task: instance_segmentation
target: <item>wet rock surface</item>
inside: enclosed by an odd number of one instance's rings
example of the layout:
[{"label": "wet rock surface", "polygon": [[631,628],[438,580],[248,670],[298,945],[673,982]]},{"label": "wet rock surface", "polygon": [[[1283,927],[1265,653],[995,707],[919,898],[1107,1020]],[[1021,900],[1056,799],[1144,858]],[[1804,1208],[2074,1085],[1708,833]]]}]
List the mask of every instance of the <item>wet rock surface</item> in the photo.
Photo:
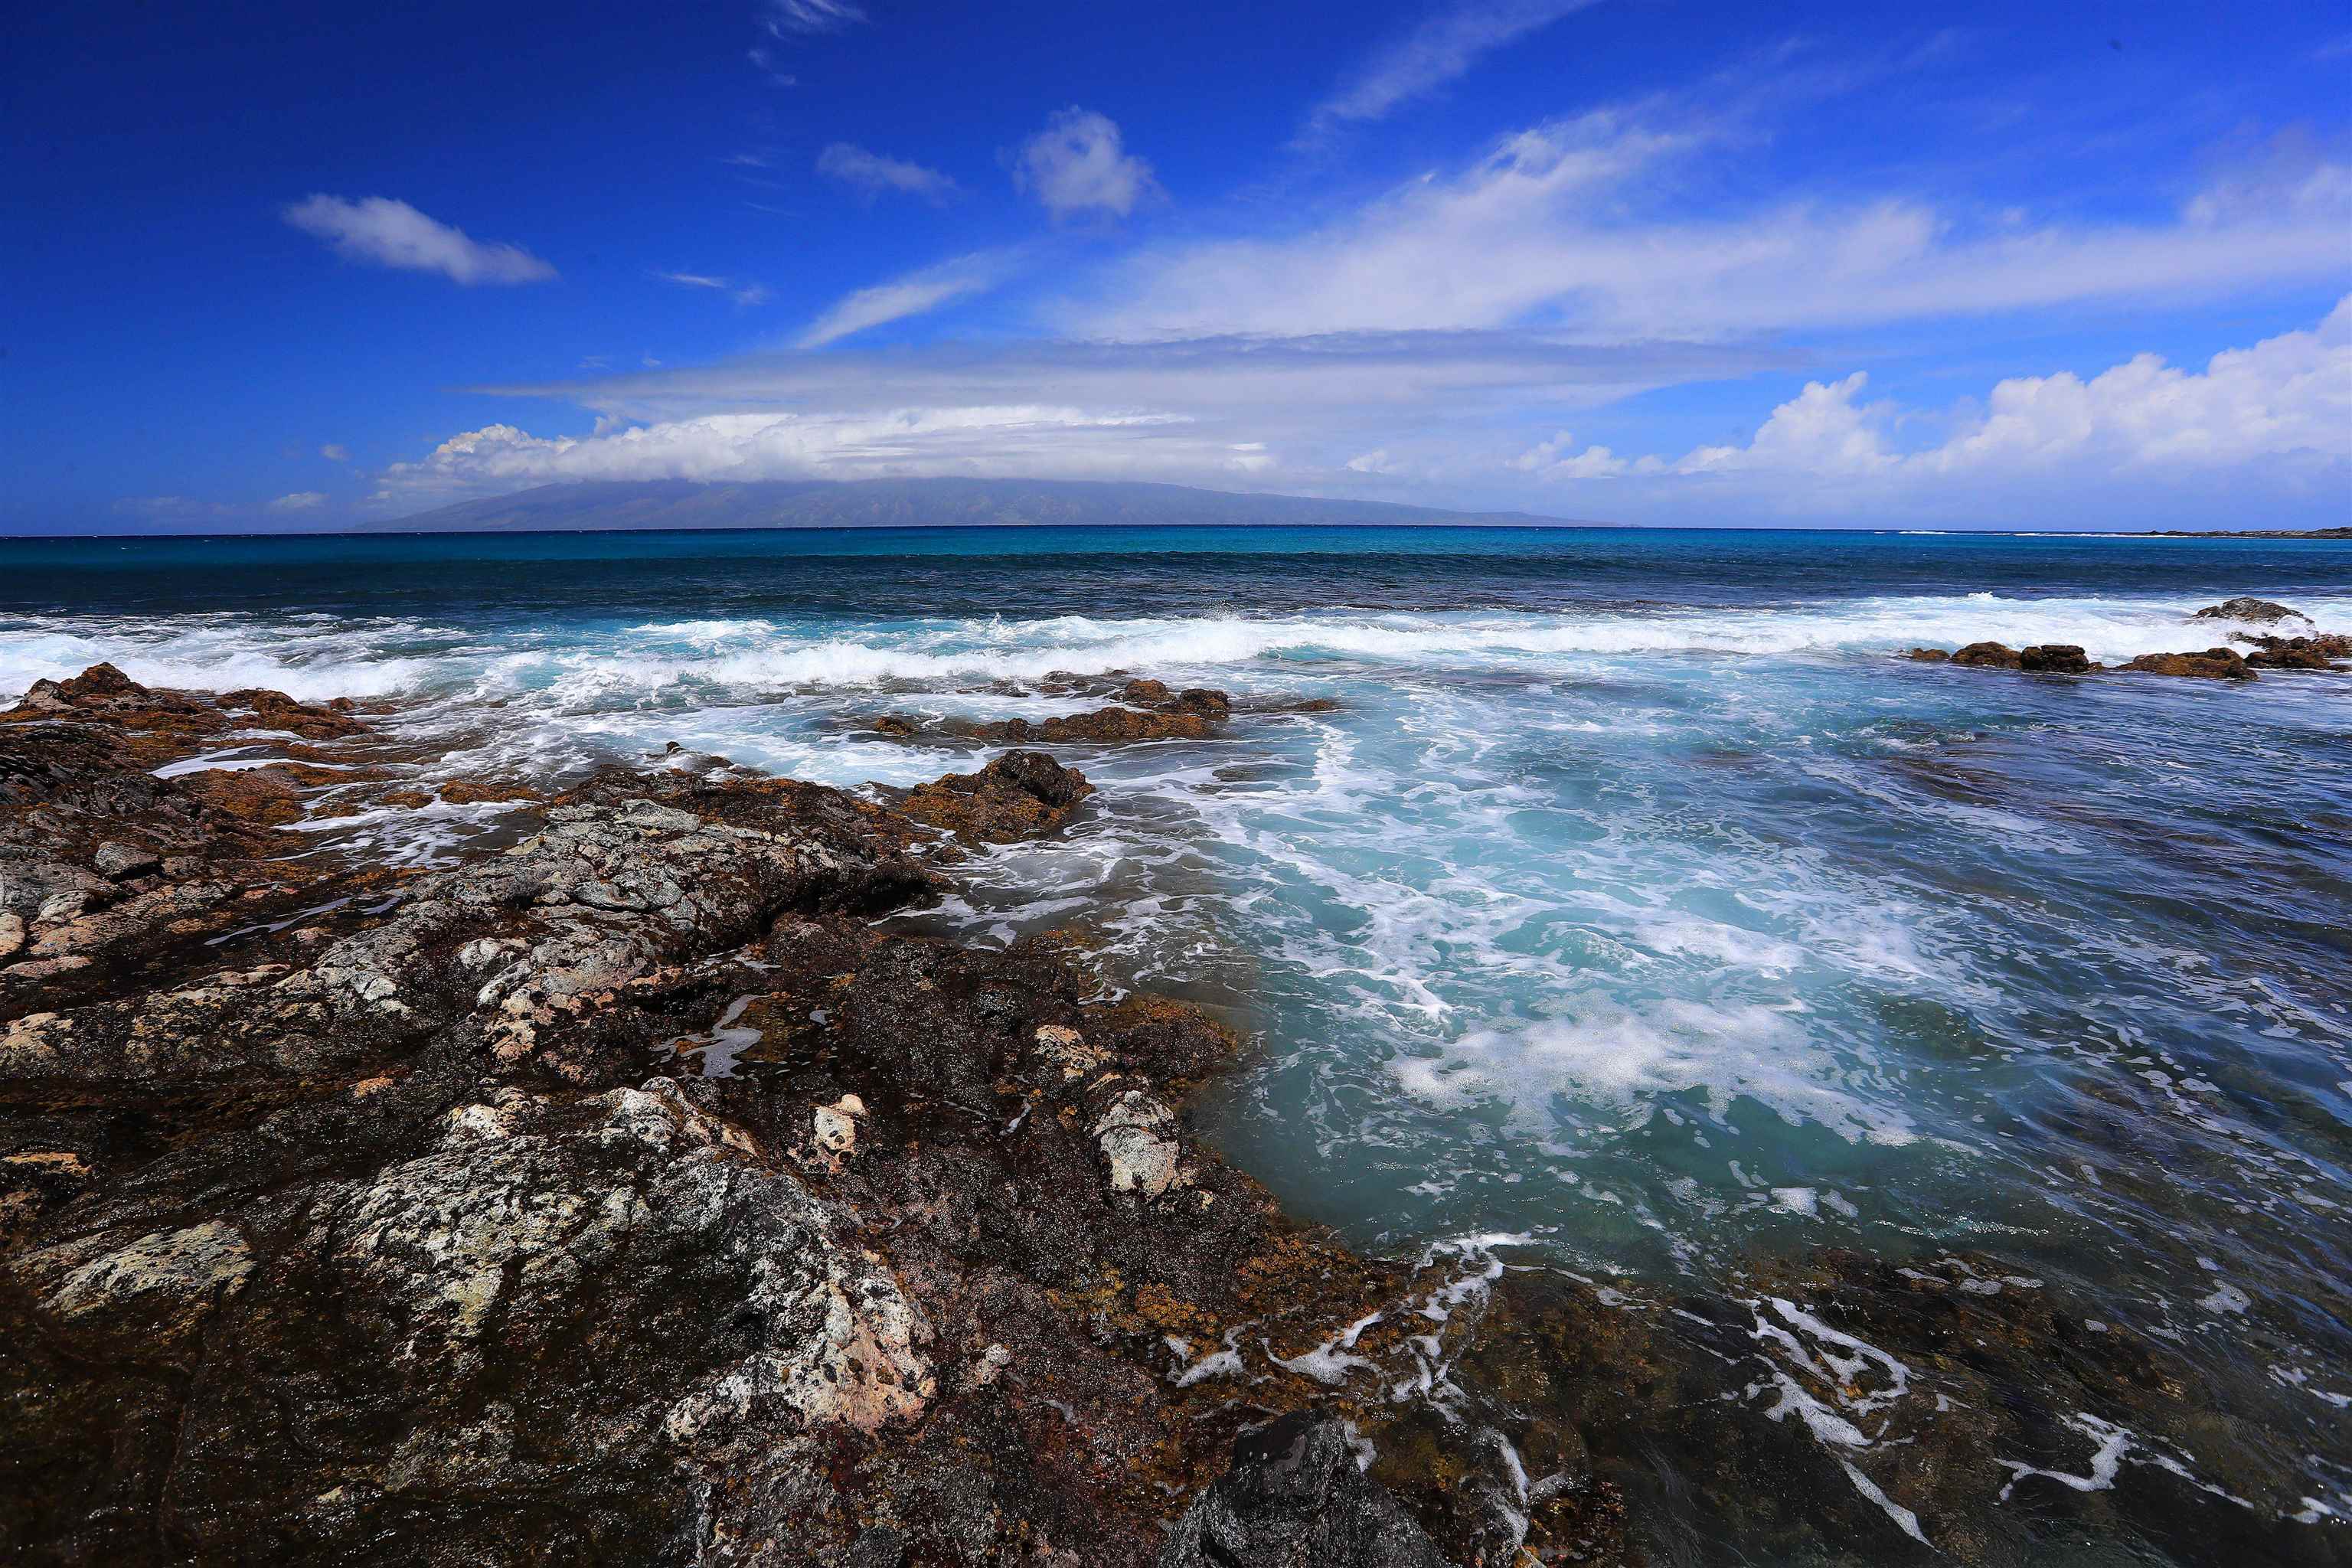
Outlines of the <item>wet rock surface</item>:
[{"label": "wet rock surface", "polygon": [[[923,824],[836,791],[750,776],[607,773],[551,800],[518,842],[362,901],[330,895],[383,882],[357,866],[315,870],[305,939],[270,931],[160,966],[114,965],[100,996],[32,977],[0,1013],[0,1542],[32,1563],[1153,1562],[1191,1497],[1224,1471],[1235,1435],[1327,1394],[1316,1375],[1183,1378],[1171,1340],[1314,1347],[1413,1270],[1359,1259],[1284,1220],[1264,1193],[1197,1144],[1175,1109],[1188,1085],[1231,1062],[1234,1037],[1192,1007],[1106,992],[1077,955],[1046,942],[989,953],[874,931],[869,917],[935,895]],[[55,871],[28,926],[37,941],[188,856],[207,866],[289,847],[146,764],[112,718],[44,713],[0,727],[11,812],[105,831]],[[1038,753],[1013,753],[944,792],[967,802],[1014,793],[1048,816],[1085,798],[1084,778]],[[148,693],[194,746],[210,734],[198,700]],[[135,700],[103,677],[78,689],[103,703]]]},{"label": "wet rock surface", "polygon": [[2230,620],[2260,624],[2289,620],[2307,620],[2302,613],[2283,605],[2252,596],[2237,596],[2194,611],[2194,618]]},{"label": "wet rock surface", "polygon": [[1160,1560],[1160,1568],[1285,1568],[1307,1563],[1333,1568],[1444,1568],[1435,1545],[1396,1500],[1361,1471],[1341,1423],[1293,1415],[1237,1442],[1234,1466],[1182,1518]]},{"label": "wet rock surface", "polygon": [[948,775],[907,793],[897,805],[909,817],[976,842],[1007,843],[1052,832],[1063,826],[1095,789],[1078,771],[1062,766],[1040,751],[1011,751],[992,760],[975,773]]}]

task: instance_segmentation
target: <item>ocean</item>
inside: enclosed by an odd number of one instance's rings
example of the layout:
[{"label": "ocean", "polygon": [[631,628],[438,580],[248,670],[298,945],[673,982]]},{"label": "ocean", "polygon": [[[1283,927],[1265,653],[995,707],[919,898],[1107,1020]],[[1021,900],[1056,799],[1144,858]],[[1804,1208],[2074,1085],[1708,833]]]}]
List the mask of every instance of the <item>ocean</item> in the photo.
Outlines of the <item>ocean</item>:
[{"label": "ocean", "polygon": [[[868,727],[877,714],[1036,719],[1099,704],[1034,689],[1046,674],[1123,671],[1262,699],[1329,699],[1329,711],[1240,711],[1215,740],[1060,752],[1102,791],[1062,836],[982,854],[961,897],[893,924],[994,943],[1059,926],[1086,933],[1119,983],[1202,1001],[1244,1031],[1250,1058],[1192,1107],[1207,1136],[1300,1215],[1381,1252],[1452,1247],[1584,1280],[1633,1314],[1767,1300],[1754,1280],[1833,1252],[2067,1304],[2068,1321],[2155,1342],[2209,1423],[2150,1433],[2112,1410],[2053,1409],[2081,1451],[2021,1456],[1982,1475],[1984,1507],[2024,1521],[2129,1479],[2181,1490],[2177,1510],[2061,1520],[2083,1561],[2196,1561],[2245,1520],[2336,1533],[2352,1489],[2352,676],[2275,672],[2245,685],[2118,674],[2081,679],[1906,662],[1912,645],[2079,643],[2095,660],[2211,646],[2231,628],[2188,619],[2197,606],[2253,594],[2352,630],[2352,546],[2330,542],[1821,531],[1037,529],[344,538],[0,541],[0,698],[105,659],[148,684],[381,700],[440,773],[562,779],[668,747],[839,785],[910,784],[982,761],[985,749],[892,742]],[[315,819],[320,844],[427,866],[496,826],[499,805],[436,804]],[[1774,1358],[1861,1353],[1759,1308],[1750,1364],[1727,1360],[1720,1397],[1780,1423]],[[1931,1376],[1854,1376],[1848,1407],[1798,1411],[1819,1442],[1867,1447],[1888,1397],[1933,1398]],[[275,755],[263,737],[224,747],[215,766]],[[2005,1397],[2057,1400],[2032,1378]]]}]

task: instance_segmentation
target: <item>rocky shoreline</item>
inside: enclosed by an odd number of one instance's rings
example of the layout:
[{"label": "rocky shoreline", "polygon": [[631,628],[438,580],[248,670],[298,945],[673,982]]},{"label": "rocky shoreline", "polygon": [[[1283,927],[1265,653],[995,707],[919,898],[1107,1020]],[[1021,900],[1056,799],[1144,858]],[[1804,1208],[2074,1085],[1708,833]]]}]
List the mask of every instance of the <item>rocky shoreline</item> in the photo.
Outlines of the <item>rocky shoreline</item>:
[{"label": "rocky shoreline", "polygon": [[[2052,644],[2012,648],[1995,641],[1979,641],[1954,650],[1915,647],[1906,657],[1916,662],[2021,670],[2029,673],[2083,675],[2116,671],[2235,681],[2255,680],[2260,670],[2339,671],[2352,659],[2352,634],[2316,632],[2302,635],[2234,633],[2252,652],[2221,645],[2200,650],[2145,654],[2113,668],[2089,658],[2082,646]],[[2192,619],[2259,624],[2294,621],[2309,625],[2308,618],[2284,605],[2252,598],[2237,598],[2195,611]]]},{"label": "rocky shoreline", "polygon": [[[2000,1554],[2015,1531],[1990,1496],[2009,1454],[2058,1465],[2093,1408],[2169,1454],[2192,1433],[2242,1518],[2153,1468],[2128,1497],[2141,1525],[2304,1551],[2287,1511],[2294,1458],[2254,1412],[2204,1407],[2163,1344],[2083,1320],[1979,1258],[1894,1266],[1838,1252],[1759,1271],[1752,1299],[1672,1293],[1646,1301],[1471,1244],[1376,1259],[1292,1220],[1188,1125],[1186,1092],[1235,1063],[1241,1042],[1197,1007],[1121,991],[1061,938],[982,949],[876,929],[951,887],[961,847],[1056,831],[1094,790],[1045,752],[1014,751],[884,803],[705,760],[602,772],[559,791],[525,780],[477,784],[512,820],[453,867],[404,871],[335,856],[291,828],[322,791],[365,778],[397,805],[399,749],[358,705],[147,690],[102,665],[0,713],[0,1542],[21,1563],[693,1563],[855,1564],[1492,1565],[1648,1561],[1643,1500],[1681,1488],[1757,1539],[1863,1561]],[[1216,723],[1231,700],[1135,682],[1116,711]],[[262,765],[204,766],[223,741],[263,733],[284,755]],[[1725,1365],[1754,1372],[1753,1404],[1723,1396]],[[2094,1515],[2126,1500],[2064,1494]]]}]

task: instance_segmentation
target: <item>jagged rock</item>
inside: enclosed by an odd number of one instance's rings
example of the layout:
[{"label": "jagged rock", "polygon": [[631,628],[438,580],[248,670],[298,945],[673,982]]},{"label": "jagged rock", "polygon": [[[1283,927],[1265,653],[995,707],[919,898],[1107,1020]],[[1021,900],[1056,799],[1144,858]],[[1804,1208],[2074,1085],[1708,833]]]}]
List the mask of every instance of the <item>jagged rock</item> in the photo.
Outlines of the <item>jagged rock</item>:
[{"label": "jagged rock", "polygon": [[2104,668],[2089,660],[2084,648],[2074,645],[2042,645],[2024,648],[2018,654],[2018,668],[2028,672],[2082,674]]},{"label": "jagged rock", "polygon": [[1106,1163],[1110,1189],[1118,1193],[1136,1193],[1146,1198],[1159,1197],[1181,1181],[1176,1114],[1145,1087],[1133,1086],[1111,1074],[1093,1086],[1088,1096],[1093,1110],[1088,1128]]},{"label": "jagged rock", "polygon": [[2256,679],[2256,672],[2235,649],[2217,647],[2200,653],[2157,653],[2139,656],[2118,667],[2124,670],[2179,677],[2237,680]]},{"label": "jagged rock", "polygon": [[2302,613],[2282,605],[2251,596],[2238,596],[2196,610],[2193,618],[2231,620],[2261,624],[2290,619],[2308,619]]},{"label": "jagged rock", "polygon": [[862,838],[853,806],[835,791],[814,791],[724,820],[651,801],[577,800],[550,808],[544,829],[496,858],[416,883],[412,899],[384,923],[336,942],[278,988],[289,1004],[323,1006],[336,1020],[369,1019],[398,1028],[436,1026],[472,1008],[487,1014],[483,1033],[495,1058],[512,1063],[535,1051],[549,1029],[610,999],[624,986],[677,957],[744,942],[786,910],[881,909],[929,890],[930,876],[909,858]]},{"label": "jagged rock", "polygon": [[2352,635],[2328,633],[2305,637],[2284,637],[2273,635],[2242,634],[2238,638],[2254,645],[2257,650],[2243,657],[2248,666],[2259,668],[2309,670],[2335,670],[2338,659],[2352,658]]},{"label": "jagged rock", "polygon": [[1232,1467],[1180,1520],[1158,1562],[1160,1568],[1446,1568],[1430,1538],[1389,1492],[1362,1474],[1340,1422],[1299,1413],[1237,1440]]},{"label": "jagged rock", "polygon": [[1912,661],[1932,663],[1950,662],[1952,656],[1949,651],[1927,647],[1916,647],[1909,650],[1906,656]]},{"label": "jagged rock", "polygon": [[1952,654],[1951,660],[1957,664],[1969,667],[2021,668],[2021,657],[2018,652],[1997,642],[1981,641],[1965,646]]},{"label": "jagged rock", "polygon": [[898,803],[898,809],[912,818],[982,843],[1007,843],[1058,830],[1094,789],[1082,773],[1055,763],[1047,753],[1033,751],[1013,751],[993,759],[975,774],[950,774],[908,792]]}]

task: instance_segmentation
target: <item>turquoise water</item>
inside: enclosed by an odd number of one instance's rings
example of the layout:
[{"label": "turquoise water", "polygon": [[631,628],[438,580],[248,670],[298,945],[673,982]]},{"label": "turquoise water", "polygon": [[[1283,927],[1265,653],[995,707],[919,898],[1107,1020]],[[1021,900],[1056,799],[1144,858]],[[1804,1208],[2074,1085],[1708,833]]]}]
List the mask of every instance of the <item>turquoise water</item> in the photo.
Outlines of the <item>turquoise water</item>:
[{"label": "turquoise water", "polygon": [[[1033,689],[1047,673],[1129,670],[1249,697],[1335,699],[1332,713],[1239,715],[1220,740],[1068,754],[1103,795],[1061,839],[986,855],[967,896],[919,922],[990,941],[1067,923],[1092,930],[1126,981],[1201,997],[1251,1030],[1254,1064],[1200,1109],[1212,1135],[1297,1209],[1380,1248],[1480,1234],[1629,1293],[1724,1288],[1746,1260],[1841,1245],[1901,1261],[1981,1252],[2013,1265],[2009,1289],[2049,1289],[2179,1349],[2217,1399],[2274,1425],[2305,1458],[2288,1488],[2320,1522],[2352,1510],[2352,678],[2276,674],[2242,688],[2126,676],[2083,682],[1907,663],[1912,644],[2078,642],[2097,659],[2210,645],[2231,628],[2186,619],[2194,606],[2253,593],[2352,629],[2352,546],[2322,542],[1577,530],[955,530],[839,533],[0,542],[0,694],[107,658],[150,683],[398,698],[397,725],[449,751],[441,772],[569,773],[671,742],[833,784],[916,783],[982,753],[889,743],[860,726],[877,712],[1042,717],[1094,704]],[[327,830],[395,859],[429,862],[485,826],[490,808],[442,806],[346,818]]]}]

